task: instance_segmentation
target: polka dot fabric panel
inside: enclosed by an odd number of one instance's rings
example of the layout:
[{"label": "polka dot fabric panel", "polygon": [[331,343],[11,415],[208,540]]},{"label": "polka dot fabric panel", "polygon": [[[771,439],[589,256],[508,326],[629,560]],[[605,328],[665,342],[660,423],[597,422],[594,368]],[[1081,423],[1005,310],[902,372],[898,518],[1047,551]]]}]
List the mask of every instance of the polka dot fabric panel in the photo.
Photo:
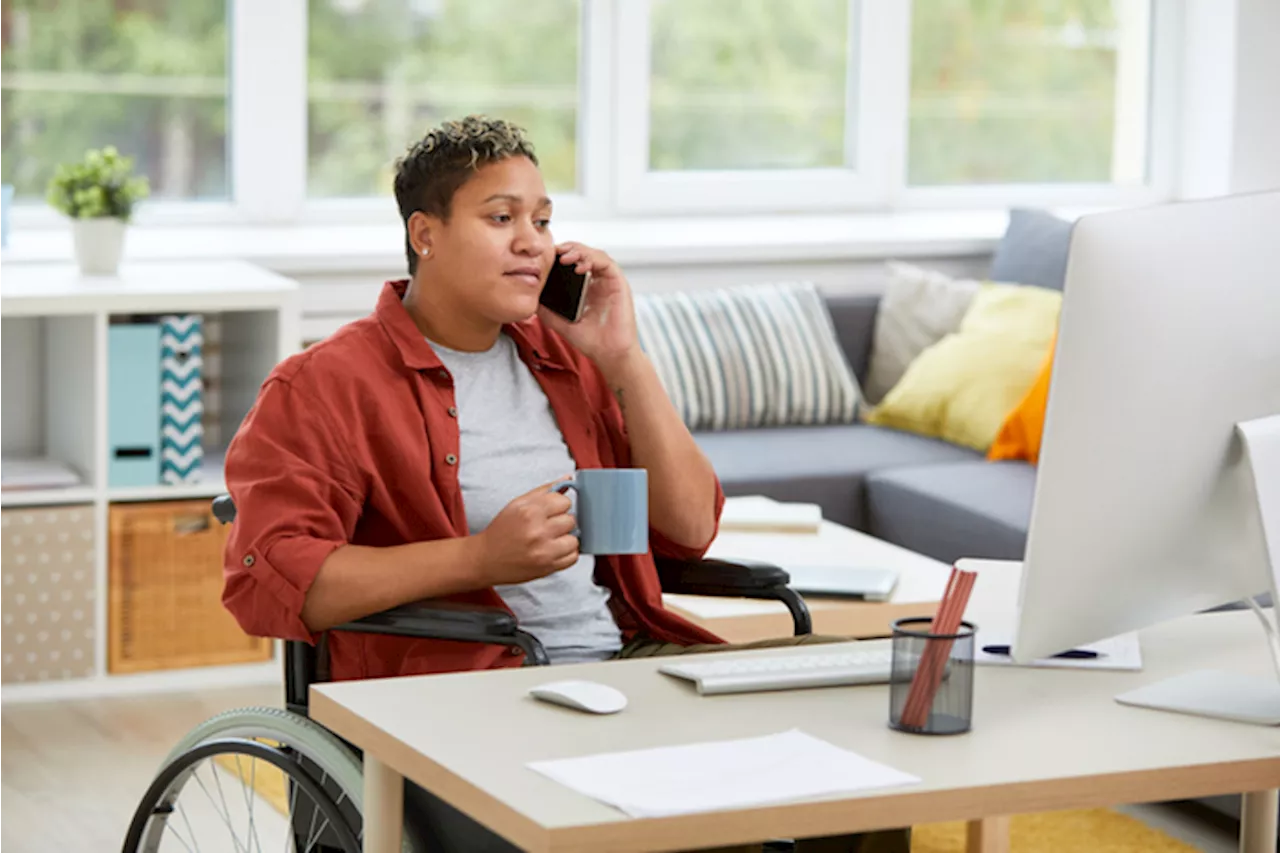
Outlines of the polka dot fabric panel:
[{"label": "polka dot fabric panel", "polygon": [[3,590],[1,600],[3,661],[0,678],[4,683],[24,683],[78,678],[93,676],[96,622],[93,506],[74,506],[14,508],[0,511]]}]

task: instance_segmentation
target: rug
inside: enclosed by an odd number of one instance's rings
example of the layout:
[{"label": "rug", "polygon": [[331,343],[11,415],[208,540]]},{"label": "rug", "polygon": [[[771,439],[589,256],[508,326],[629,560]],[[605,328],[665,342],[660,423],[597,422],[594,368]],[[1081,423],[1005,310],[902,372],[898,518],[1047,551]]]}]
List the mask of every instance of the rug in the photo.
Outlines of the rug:
[{"label": "rug", "polygon": [[[1011,853],[1198,853],[1197,849],[1145,824],[1138,819],[1107,809],[1060,811],[1014,816],[1011,821]],[[243,757],[237,766],[235,755],[219,755],[214,758],[218,765],[248,786],[252,774],[256,794],[281,814],[287,814],[288,798],[284,774],[277,768],[260,760],[251,775],[249,761]],[[912,853],[965,853],[966,825],[962,822],[917,825],[913,830]]]},{"label": "rug", "polygon": [[[1199,853],[1198,849],[1149,826],[1137,819],[1110,809],[1099,809],[1059,811],[1012,816],[1010,853]],[[912,853],[965,853],[966,825],[961,822],[916,826],[913,831]]]}]

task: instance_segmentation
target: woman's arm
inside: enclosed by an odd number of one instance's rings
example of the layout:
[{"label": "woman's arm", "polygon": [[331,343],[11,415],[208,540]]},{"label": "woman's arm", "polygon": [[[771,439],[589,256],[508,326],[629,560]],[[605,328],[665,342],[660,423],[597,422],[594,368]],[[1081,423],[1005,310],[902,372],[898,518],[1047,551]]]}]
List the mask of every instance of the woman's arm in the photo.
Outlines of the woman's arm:
[{"label": "woman's arm", "polygon": [[649,482],[649,513],[651,525],[673,542],[693,548],[705,546],[713,537],[716,527],[715,507],[716,483],[712,466],[689,432],[669,398],[649,358],[637,347],[628,357],[601,368],[608,385],[621,407],[630,442],[633,466],[647,469]]},{"label": "woman's arm", "polygon": [[709,545],[717,526],[717,483],[713,467],[697,445],[670,400],[652,364],[639,345],[631,290],[617,263],[605,253],[573,242],[560,245],[558,262],[574,265],[578,272],[592,272],[586,305],[580,322],[572,324],[544,308],[539,311],[544,323],[561,335],[597,365],[621,408],[631,448],[632,465],[648,470],[650,525],[674,544],[696,549]]}]

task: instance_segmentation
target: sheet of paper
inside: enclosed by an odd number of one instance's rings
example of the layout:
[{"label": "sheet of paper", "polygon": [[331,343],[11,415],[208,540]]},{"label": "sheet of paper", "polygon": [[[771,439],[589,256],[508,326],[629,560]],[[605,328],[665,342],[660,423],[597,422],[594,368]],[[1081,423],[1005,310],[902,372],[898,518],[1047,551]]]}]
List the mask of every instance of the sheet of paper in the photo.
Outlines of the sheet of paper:
[{"label": "sheet of paper", "polygon": [[529,763],[532,769],[580,793],[616,807],[632,817],[658,817],[743,808],[810,799],[877,788],[915,784],[922,780],[793,729],[782,733],[754,738],[702,743]]},{"label": "sheet of paper", "polygon": [[[1033,667],[1126,670],[1142,670],[1140,643],[1137,633],[1126,633],[1106,640],[1077,647],[1083,650],[1098,652],[1098,657],[1092,659],[1048,658],[1035,661],[1028,665]],[[981,650],[984,645],[1009,645],[1012,634],[996,631],[985,631],[979,627],[974,654],[975,663],[980,664],[1019,666],[1008,656],[987,654]]]}]

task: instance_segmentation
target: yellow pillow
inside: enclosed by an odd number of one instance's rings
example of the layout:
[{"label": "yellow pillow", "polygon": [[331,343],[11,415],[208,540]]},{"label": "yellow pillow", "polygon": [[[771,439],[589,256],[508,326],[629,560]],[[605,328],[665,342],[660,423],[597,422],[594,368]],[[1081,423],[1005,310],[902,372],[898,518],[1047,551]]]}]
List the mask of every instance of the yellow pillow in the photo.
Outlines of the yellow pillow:
[{"label": "yellow pillow", "polygon": [[1033,286],[985,282],[976,294],[957,331],[946,336],[919,354],[881,403],[867,415],[867,422],[938,438],[985,452],[993,441],[1006,416],[1024,396],[1036,378],[1056,329],[1062,296],[1059,291]]}]

